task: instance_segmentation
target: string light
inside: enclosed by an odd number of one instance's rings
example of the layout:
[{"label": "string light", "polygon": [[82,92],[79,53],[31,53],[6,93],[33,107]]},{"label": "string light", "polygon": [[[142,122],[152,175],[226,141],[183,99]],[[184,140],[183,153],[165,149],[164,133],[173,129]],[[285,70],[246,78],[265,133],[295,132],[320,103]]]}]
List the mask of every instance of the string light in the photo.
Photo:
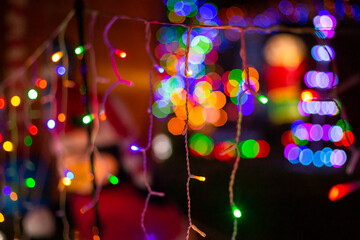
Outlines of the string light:
[{"label": "string light", "polygon": [[236,218],[240,218],[242,215],[241,211],[234,205],[232,207],[234,217]]},{"label": "string light", "polygon": [[66,115],[64,113],[60,113],[59,112],[58,117],[59,122],[65,122],[66,118]]},{"label": "string light", "polygon": [[62,179],[62,183],[66,186],[70,186],[72,181],[71,180],[71,179],[67,177],[63,177]]},{"label": "string light", "polygon": [[47,127],[50,129],[54,129],[56,125],[55,121],[53,119],[49,119],[47,122]]},{"label": "string light", "polygon": [[135,145],[131,145],[130,149],[133,151],[135,151],[135,152],[140,150],[140,148],[139,147]]},{"label": "string light", "polygon": [[112,175],[110,175],[109,178],[109,182],[113,185],[114,185],[118,184],[119,180],[116,176]]},{"label": "string light", "polygon": [[65,174],[64,172],[65,177],[70,178],[68,179],[73,180],[75,176],[73,172],[67,169],[66,171],[65,169]]},{"label": "string light", "polygon": [[47,81],[45,79],[39,78],[38,80],[37,78],[37,82],[36,85],[41,89],[45,89],[47,86]]},{"label": "string light", "polygon": [[18,96],[13,96],[10,101],[13,106],[16,107],[20,105],[21,101],[20,97]]},{"label": "string light", "polygon": [[76,55],[78,55],[83,54],[84,50],[84,47],[83,46],[79,46],[77,47],[76,47],[74,51]]},{"label": "string light", "polygon": [[1,97],[3,98],[0,98],[0,109],[4,109],[5,105],[5,98]]},{"label": "string light", "polygon": [[263,104],[267,104],[269,100],[268,99],[267,97],[263,95],[259,95],[258,98],[259,101]]},{"label": "string light", "polygon": [[63,53],[60,51],[59,51],[55,53],[51,56],[51,60],[55,63],[59,61],[63,56]]},{"label": "string light", "polygon": [[24,182],[26,187],[30,188],[34,188],[36,184],[35,180],[32,178],[26,178]]},{"label": "string light", "polygon": [[4,185],[3,190],[4,195],[10,195],[12,191],[11,190],[9,186],[5,186]]},{"label": "string light", "polygon": [[4,222],[5,220],[5,219],[4,215],[0,212],[0,223]]},{"label": "string light", "polygon": [[9,141],[5,141],[3,144],[3,149],[7,152],[12,152],[13,150],[13,143]]},{"label": "string light", "polygon": [[18,196],[15,192],[11,192],[10,197],[11,200],[13,201],[17,201],[18,200]]},{"label": "string light", "polygon": [[202,176],[198,176],[192,175],[190,177],[199,181],[203,181],[202,182],[206,181],[206,178]]},{"label": "string light", "polygon": [[113,52],[117,55],[117,56],[121,58],[125,58],[127,55],[127,53],[121,50],[117,49]]},{"label": "string light", "polygon": [[66,68],[63,66],[57,66],[59,67],[55,67],[57,68],[55,69],[57,74],[61,76],[65,74],[66,72]]},{"label": "string light", "polygon": [[38,93],[35,89],[31,89],[28,91],[28,95],[29,99],[33,100],[37,99],[38,95]]},{"label": "string light", "polygon": [[92,115],[86,115],[82,118],[82,122],[85,124],[89,124],[93,119]]},{"label": "string light", "polygon": [[353,182],[341,184],[338,184],[332,187],[329,192],[329,198],[331,201],[335,201],[340,199],[345,196],[355,191],[360,188],[360,181],[357,181]]},{"label": "string light", "polygon": [[26,136],[24,139],[24,144],[29,147],[30,146],[32,145],[32,138],[30,136]]},{"label": "string light", "polygon": [[28,130],[31,135],[36,135],[38,132],[38,128],[34,125],[30,125],[29,129]]}]

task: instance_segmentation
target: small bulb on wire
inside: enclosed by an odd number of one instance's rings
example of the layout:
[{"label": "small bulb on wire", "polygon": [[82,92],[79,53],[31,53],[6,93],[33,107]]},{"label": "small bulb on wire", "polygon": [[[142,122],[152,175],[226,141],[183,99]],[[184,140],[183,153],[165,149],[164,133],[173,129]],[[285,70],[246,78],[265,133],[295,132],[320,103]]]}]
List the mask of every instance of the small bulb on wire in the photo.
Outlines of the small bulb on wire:
[{"label": "small bulb on wire", "polygon": [[117,49],[116,48],[115,53],[116,55],[121,58],[125,58],[127,55],[127,53],[121,50]]},{"label": "small bulb on wire", "polygon": [[263,104],[267,104],[269,100],[268,99],[267,97],[263,95],[259,95],[258,98],[259,101]]},{"label": "small bulb on wire", "polygon": [[76,47],[74,51],[76,55],[78,55],[83,54],[84,50],[84,47],[83,46],[79,46],[77,47]]},{"label": "small bulb on wire", "polygon": [[135,151],[135,152],[140,150],[140,148],[138,146],[134,145],[133,145],[129,148],[133,151]]},{"label": "small bulb on wire", "polygon": [[232,207],[233,214],[235,218],[240,218],[242,215],[240,210],[234,205]]},{"label": "small bulb on wire", "polygon": [[190,178],[195,179],[199,181],[203,181],[202,182],[206,181],[206,178],[203,176],[190,175]]},{"label": "small bulb on wire", "polygon": [[62,58],[63,54],[60,50],[59,52],[54,53],[51,58],[51,59],[55,64],[57,62]]}]

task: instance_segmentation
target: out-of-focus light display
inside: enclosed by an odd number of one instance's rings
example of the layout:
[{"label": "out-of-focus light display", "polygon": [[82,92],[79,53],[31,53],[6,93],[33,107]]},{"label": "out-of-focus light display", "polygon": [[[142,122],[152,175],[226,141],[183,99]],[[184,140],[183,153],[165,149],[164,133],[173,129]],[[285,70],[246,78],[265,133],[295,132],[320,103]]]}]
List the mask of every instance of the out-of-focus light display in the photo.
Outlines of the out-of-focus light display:
[{"label": "out-of-focus light display", "polygon": [[167,159],[171,156],[172,152],[172,146],[170,138],[166,135],[164,134],[160,134],[156,136],[155,136],[152,142],[152,149],[155,156],[158,160],[163,161]]},{"label": "out-of-focus light display", "polygon": [[116,176],[112,175],[110,175],[109,178],[109,182],[113,185],[114,185],[118,184],[119,180]]},{"label": "out-of-focus light display", "polygon": [[35,89],[31,89],[28,91],[28,95],[29,99],[33,100],[37,99],[38,95],[38,93]]},{"label": "out-of-focus light display", "polygon": [[29,147],[30,146],[31,146],[33,141],[31,137],[32,136],[26,136],[24,139],[24,144]]},{"label": "out-of-focus light display", "polygon": [[54,129],[56,125],[55,121],[53,119],[49,119],[47,122],[47,127],[50,129]]},{"label": "out-of-focus light display", "polygon": [[119,58],[124,58],[128,55],[127,54],[126,52],[119,49],[117,49],[116,48],[115,53]]},{"label": "out-of-focus light display", "polygon": [[11,190],[9,186],[4,186],[3,189],[3,194],[6,195],[10,195],[11,194]]},{"label": "out-of-focus light display", "polygon": [[32,178],[26,178],[24,181],[26,187],[30,188],[34,188],[36,184],[35,180]]},{"label": "out-of-focus light display", "polygon": [[1,97],[0,100],[0,109],[4,109],[5,105],[5,98]]},{"label": "out-of-focus light display", "polygon": [[[0,212],[0,223],[4,222],[5,220],[5,219],[4,215]],[[1,236],[2,238],[4,237],[2,236]]]},{"label": "out-of-focus light display", "polygon": [[30,125],[28,130],[31,135],[36,135],[38,133],[38,129],[35,125],[31,124],[33,125]]},{"label": "out-of-focus light display", "polygon": [[335,87],[338,83],[338,77],[331,72],[330,72],[309,71],[305,74],[304,78],[305,84],[310,88],[314,88],[329,89]]},{"label": "out-of-focus light display", "polygon": [[282,2],[281,0],[278,6],[280,11],[280,12],[284,14],[285,15],[291,15],[293,13],[294,9],[294,8],[291,2],[290,2],[286,0],[282,0]]},{"label": "out-of-focus light display", "polygon": [[281,66],[289,68],[297,68],[305,57],[306,47],[304,43],[300,38],[293,35],[287,34],[278,34],[273,36],[268,40],[264,49],[264,53],[265,59],[268,64],[272,66]]},{"label": "out-of-focus light display", "polygon": [[62,179],[62,183],[66,186],[70,186],[72,182],[70,178],[66,177],[63,177]]},{"label": "out-of-focus light display", "polygon": [[311,52],[312,56],[315,60],[320,62],[324,61],[327,62],[332,60],[335,56],[335,52],[332,47],[331,47],[327,45],[322,46],[320,45],[316,45],[312,48]]},{"label": "out-of-focus light display", "polygon": [[52,62],[56,63],[57,62],[63,57],[63,53],[61,51],[57,51],[59,52],[54,53],[51,57]]},{"label": "out-of-focus light display", "polygon": [[78,55],[83,54],[84,50],[84,47],[83,46],[79,46],[77,47],[76,47],[74,51],[76,55]]},{"label": "out-of-focus light display", "polygon": [[135,145],[131,145],[130,149],[133,151],[138,151],[141,149],[139,147]]},{"label": "out-of-focus light display", "polygon": [[93,119],[93,118],[91,114],[87,115],[85,115],[82,119],[83,124],[87,124],[86,125],[90,123]]},{"label": "out-of-focus light display", "polygon": [[12,106],[16,107],[20,105],[21,101],[20,97],[18,96],[13,96],[10,101],[12,105]]},{"label": "out-of-focus light display", "polygon": [[284,155],[291,163],[296,164],[300,162],[303,165],[310,165],[312,162],[315,167],[320,167],[324,165],[328,167],[333,167],[338,168],[344,165],[347,159],[346,153],[342,150],[338,149],[332,150],[328,147],[326,147],[321,150],[315,152],[315,155],[312,150],[305,146],[300,146],[300,147],[295,144],[291,143],[286,146],[284,151]]},{"label": "out-of-focus light display", "polygon": [[66,118],[66,115],[63,113],[59,113],[58,116],[58,121],[61,122],[65,122]]},{"label": "out-of-focus light display", "polygon": [[45,89],[47,86],[47,81],[45,79],[39,78],[38,77],[36,84],[40,89]]},{"label": "out-of-focus light display", "polygon": [[65,74],[66,72],[66,68],[63,66],[57,66],[55,70],[57,74],[61,76]]},{"label": "out-of-focus light display", "polygon": [[316,114],[321,115],[334,116],[338,114],[339,110],[337,106],[334,102],[335,101],[300,101],[298,107],[298,109],[301,115],[306,116],[310,114]]},{"label": "out-of-focus light display", "polygon": [[212,139],[205,135],[200,133],[196,133],[192,135],[189,140],[189,144],[191,152],[196,155],[205,156],[210,155],[213,150],[214,146],[214,143]]},{"label": "out-of-focus light display", "polygon": [[354,182],[346,183],[342,184],[338,184],[332,187],[329,192],[329,198],[331,201],[335,201],[338,200],[352,192],[353,192],[358,189],[359,189],[360,185],[359,181]]},{"label": "out-of-focus light display", "polygon": [[305,102],[316,100],[317,96],[316,92],[311,90],[310,90],[306,89],[308,90],[303,90],[300,95],[300,99]]},{"label": "out-of-focus light display", "polygon": [[260,95],[259,97],[258,95],[258,100],[263,104],[267,104],[269,100],[268,99],[266,96],[262,95]]},{"label": "out-of-focus light display", "polygon": [[67,168],[64,172],[65,177],[70,178],[68,179],[73,180],[75,176],[73,172],[68,169]]},{"label": "out-of-focus light display", "polygon": [[3,144],[3,149],[7,152],[12,152],[14,147],[13,148],[13,143],[9,141],[5,141]]},{"label": "out-of-focus light display", "polygon": [[17,193],[13,192],[11,192],[10,197],[11,200],[13,201],[17,201],[18,200],[18,196]]}]

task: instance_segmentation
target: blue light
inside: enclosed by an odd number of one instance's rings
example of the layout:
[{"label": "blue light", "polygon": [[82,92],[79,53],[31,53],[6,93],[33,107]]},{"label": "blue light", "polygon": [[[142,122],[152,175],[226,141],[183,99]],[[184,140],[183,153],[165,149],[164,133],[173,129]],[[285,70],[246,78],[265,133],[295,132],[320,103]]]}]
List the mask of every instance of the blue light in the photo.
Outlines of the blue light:
[{"label": "blue light", "polygon": [[57,66],[59,67],[56,67],[56,73],[61,76],[65,74],[66,70],[65,67],[61,66]]},{"label": "blue light", "polygon": [[164,68],[162,68],[162,67],[157,65],[156,68],[159,73],[163,73],[164,72]]},{"label": "blue light", "polygon": [[71,180],[75,179],[74,178],[74,173],[73,172],[69,170],[65,170],[65,176]]},{"label": "blue light", "polygon": [[10,187],[6,186],[4,186],[3,191],[4,194],[6,195],[10,195],[11,194],[11,190]]},{"label": "blue light", "polygon": [[47,122],[47,127],[50,129],[54,129],[56,124],[54,120],[53,119],[49,119]]},{"label": "blue light", "polygon": [[138,151],[141,149],[135,145],[133,145],[129,148],[133,151]]}]

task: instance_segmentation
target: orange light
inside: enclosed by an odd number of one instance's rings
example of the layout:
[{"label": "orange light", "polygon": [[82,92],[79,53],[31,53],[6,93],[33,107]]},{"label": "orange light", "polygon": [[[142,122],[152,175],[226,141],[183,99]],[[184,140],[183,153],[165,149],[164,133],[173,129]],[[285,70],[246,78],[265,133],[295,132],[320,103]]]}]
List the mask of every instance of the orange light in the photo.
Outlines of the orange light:
[{"label": "orange light", "polygon": [[177,117],[173,117],[175,118],[170,119],[168,123],[168,128],[169,132],[173,134],[174,135],[181,135],[184,130],[185,124],[185,122],[181,119]]},{"label": "orange light", "polygon": [[106,118],[106,113],[105,112],[101,112],[99,116],[99,118],[101,121],[105,121],[107,117]]},{"label": "orange light", "polygon": [[39,78],[37,81],[37,86],[41,89],[45,89],[47,86],[47,81],[44,79]]},{"label": "orange light", "polygon": [[58,116],[58,120],[61,122],[65,122],[66,119],[66,115],[64,113],[60,113]]},{"label": "orange light", "polygon": [[122,51],[123,50],[116,49],[115,52],[116,55],[121,58],[125,58],[127,56],[126,52]]},{"label": "orange light", "polygon": [[38,129],[35,125],[31,125],[29,128],[29,133],[32,135],[36,135],[38,133]]},{"label": "orange light", "polygon": [[302,101],[306,102],[311,101],[313,101],[317,97],[315,92],[311,90],[303,90],[301,93],[300,97]]},{"label": "orange light", "polygon": [[10,197],[11,200],[13,201],[17,201],[18,199],[18,197],[16,193],[15,192],[11,192]]},{"label": "orange light", "polygon": [[51,58],[51,59],[54,63],[57,62],[62,58],[63,54],[60,50],[59,52],[54,53]]},{"label": "orange light", "polygon": [[5,98],[0,98],[0,109],[3,109],[5,106]]}]

